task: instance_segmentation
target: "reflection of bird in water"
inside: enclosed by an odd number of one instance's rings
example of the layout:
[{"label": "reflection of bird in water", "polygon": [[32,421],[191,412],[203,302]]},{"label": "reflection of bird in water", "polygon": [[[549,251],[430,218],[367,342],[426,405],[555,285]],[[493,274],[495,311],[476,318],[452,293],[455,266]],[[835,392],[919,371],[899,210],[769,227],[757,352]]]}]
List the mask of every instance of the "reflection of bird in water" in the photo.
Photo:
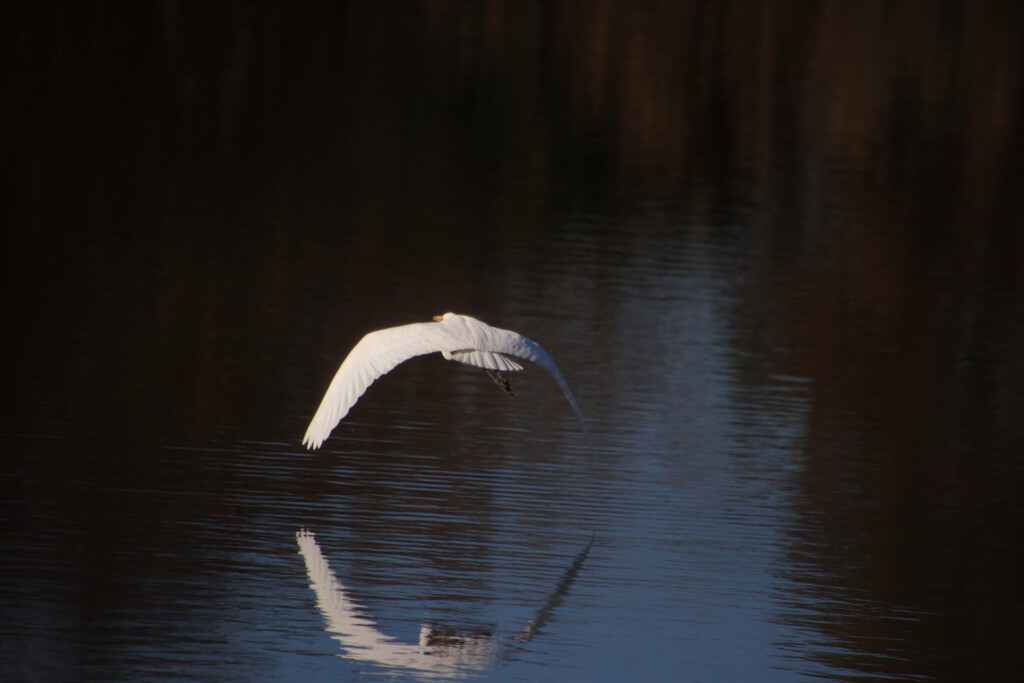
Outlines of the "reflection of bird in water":
[{"label": "reflection of bird in water", "polygon": [[[400,669],[424,678],[464,676],[483,669],[494,663],[502,653],[500,644],[486,630],[465,634],[445,628],[422,625],[417,645],[406,644],[380,632],[373,620],[363,615],[362,607],[348,598],[344,585],[335,576],[311,532],[301,528],[296,534],[299,551],[305,562],[311,586],[317,597],[317,604],[326,622],[326,629],[341,646],[347,658],[373,662],[389,668]],[[519,644],[530,641],[547,622],[573,582],[593,543],[592,538],[563,575],[555,589],[527,627],[513,637]]]},{"label": "reflection of bird in water", "polygon": [[349,599],[344,586],[336,577],[322,554],[313,534],[306,530],[299,530],[296,535],[300,553],[304,559],[311,585],[317,597],[317,604],[326,622],[326,629],[342,647],[347,658],[378,663],[386,667],[412,671],[423,677],[445,676],[450,677],[487,667],[493,660],[496,654],[493,642],[488,636],[453,637],[446,639],[426,625],[422,626],[418,645],[403,643],[380,632],[373,620],[363,615],[360,606]]},{"label": "reflection of bird in water", "polygon": [[540,345],[515,332],[493,327],[471,317],[447,312],[442,316],[435,316],[432,323],[416,323],[371,332],[360,340],[345,359],[334,377],[303,438],[303,444],[310,449],[318,448],[371,384],[399,364],[415,356],[439,352],[447,359],[484,369],[503,390],[512,394],[512,386],[502,373],[523,370],[522,366],[510,357],[527,360],[541,366],[551,374],[572,406],[585,437],[590,442],[586,426],[571,390],[554,361]]},{"label": "reflection of bird in water", "polygon": [[578,553],[573,562],[565,571],[556,587],[542,607],[538,611],[533,620],[519,633],[515,636],[515,640],[521,643],[529,642],[549,620],[552,612],[561,602],[583,564],[593,544],[594,538],[592,537],[585,547]]}]

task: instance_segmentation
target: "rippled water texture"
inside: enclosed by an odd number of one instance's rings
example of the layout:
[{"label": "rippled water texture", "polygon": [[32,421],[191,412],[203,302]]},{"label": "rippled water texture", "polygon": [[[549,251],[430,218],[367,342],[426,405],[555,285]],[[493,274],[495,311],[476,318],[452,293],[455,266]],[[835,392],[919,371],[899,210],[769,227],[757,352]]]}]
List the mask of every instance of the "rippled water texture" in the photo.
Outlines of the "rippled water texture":
[{"label": "rippled water texture", "polygon": [[[333,681],[359,680],[600,681],[1018,681],[1024,678],[1024,509],[1022,201],[1022,4],[1006,2],[625,2],[181,3],[23,3],[2,25],[5,72],[3,288],[0,676],[4,681]],[[557,360],[593,434],[590,450],[557,384],[537,366],[511,376],[515,397],[498,390],[482,371],[424,355],[376,382],[318,452],[299,443],[334,371],[365,332],[460,311],[535,339]]]}]

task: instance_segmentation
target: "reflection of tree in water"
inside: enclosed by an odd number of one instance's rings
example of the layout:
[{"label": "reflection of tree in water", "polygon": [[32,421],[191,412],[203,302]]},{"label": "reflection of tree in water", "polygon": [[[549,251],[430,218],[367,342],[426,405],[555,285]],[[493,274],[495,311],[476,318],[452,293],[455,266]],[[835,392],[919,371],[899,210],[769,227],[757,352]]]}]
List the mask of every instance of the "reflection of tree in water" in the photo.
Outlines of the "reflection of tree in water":
[{"label": "reflection of tree in water", "polygon": [[[341,646],[347,658],[376,663],[386,667],[404,669],[423,677],[456,677],[486,668],[500,657],[503,649],[490,630],[480,629],[467,633],[446,626],[422,625],[418,644],[403,643],[378,631],[375,621],[364,615],[365,610],[349,598],[344,586],[336,577],[322,553],[311,531],[300,529],[296,534],[299,551],[305,562],[312,588],[317,596],[317,605],[326,620],[326,629]],[[569,566],[548,598],[528,625],[513,638],[520,643],[527,642],[536,636],[565,596],[586,558],[593,543],[592,538]]]}]

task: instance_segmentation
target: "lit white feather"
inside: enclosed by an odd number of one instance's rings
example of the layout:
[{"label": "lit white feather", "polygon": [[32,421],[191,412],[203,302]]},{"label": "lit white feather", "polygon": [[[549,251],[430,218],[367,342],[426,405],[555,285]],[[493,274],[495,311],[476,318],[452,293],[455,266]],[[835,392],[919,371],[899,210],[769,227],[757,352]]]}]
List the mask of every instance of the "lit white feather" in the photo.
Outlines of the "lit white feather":
[{"label": "lit white feather", "polygon": [[583,417],[572,393],[554,361],[540,345],[515,332],[493,327],[471,317],[447,312],[430,323],[416,323],[372,332],[363,337],[344,360],[332,381],[303,438],[303,444],[312,450],[318,448],[371,384],[378,378],[409,358],[439,351],[445,358],[488,370],[510,372],[522,370],[522,366],[508,356],[535,363],[549,372],[558,384],[573,409],[588,444],[589,437]]}]

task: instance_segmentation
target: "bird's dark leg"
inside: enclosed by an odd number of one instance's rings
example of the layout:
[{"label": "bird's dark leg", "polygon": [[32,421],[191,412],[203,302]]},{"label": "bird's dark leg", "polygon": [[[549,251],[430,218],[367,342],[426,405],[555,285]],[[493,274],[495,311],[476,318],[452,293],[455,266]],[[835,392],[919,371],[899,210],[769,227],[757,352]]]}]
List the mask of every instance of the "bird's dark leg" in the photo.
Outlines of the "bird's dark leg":
[{"label": "bird's dark leg", "polygon": [[492,380],[504,391],[509,394],[514,396],[514,392],[510,383],[500,371],[485,370]]}]

